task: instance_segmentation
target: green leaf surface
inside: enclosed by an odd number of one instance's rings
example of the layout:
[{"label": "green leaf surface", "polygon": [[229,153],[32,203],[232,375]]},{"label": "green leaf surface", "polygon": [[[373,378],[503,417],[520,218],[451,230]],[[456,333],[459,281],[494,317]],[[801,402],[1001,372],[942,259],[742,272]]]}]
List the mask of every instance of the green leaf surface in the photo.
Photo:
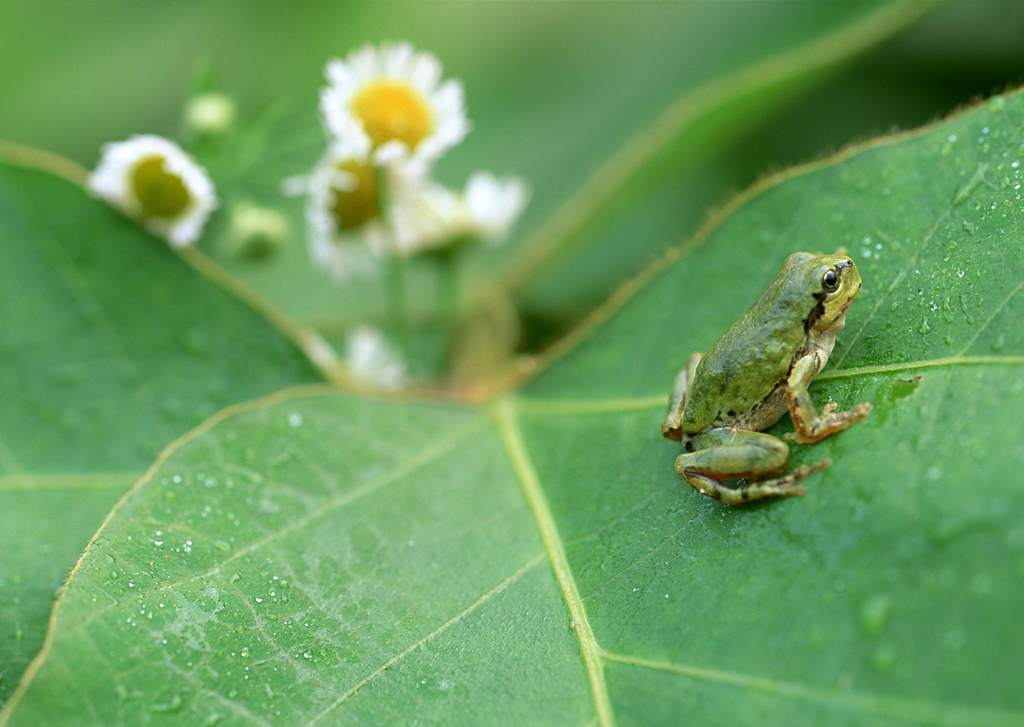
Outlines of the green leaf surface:
[{"label": "green leaf surface", "polygon": [[[413,23],[397,14],[379,20],[367,40],[376,40],[386,27],[439,54],[448,72],[464,80],[473,132],[438,165],[441,180],[460,187],[471,172],[481,168],[525,177],[532,187],[531,203],[506,246],[481,252],[465,272],[466,302],[492,285],[496,275],[515,290],[531,314],[564,323],[599,302],[607,289],[638,271],[695,223],[741,179],[753,178],[767,161],[760,158],[742,164],[726,159],[731,142],[773,110],[785,105],[837,64],[910,24],[928,9],[928,4],[860,1],[843,3],[796,2],[772,7],[747,4],[604,4],[581,14],[556,5],[446,5],[437,21]],[[232,259],[220,234],[210,235],[207,250],[225,266],[294,317],[332,334],[366,319],[379,321],[386,317],[386,287],[378,278],[335,285],[308,260],[301,200],[281,200],[281,180],[308,171],[325,146],[313,94],[282,100],[279,119],[253,122],[208,160],[227,199],[253,199],[285,210],[292,222],[288,243],[277,259],[261,263]],[[432,264],[413,262],[406,277],[413,316],[429,319],[437,314],[436,271]],[[446,23],[480,29],[463,37],[434,31]],[[357,27],[348,44],[362,43]]]},{"label": "green leaf surface", "polygon": [[[290,391],[219,414],[169,450],[91,542],[58,605],[45,647],[3,715],[12,725],[57,723],[71,716],[87,724],[145,723],[169,716],[188,723],[386,723],[677,724],[1020,724],[1024,701],[1014,676],[1024,637],[1019,625],[1019,582],[1024,572],[1024,492],[1017,484],[1024,457],[1017,420],[1024,400],[1022,306],[1024,211],[1020,189],[1024,96],[1015,93],[911,136],[888,139],[762,185],[740,199],[720,224],[641,277],[521,390],[477,407],[362,399],[325,390]],[[696,494],[671,471],[678,445],[661,439],[658,427],[671,376],[691,351],[704,349],[751,303],[794,249],[829,250],[844,244],[856,259],[865,282],[830,365],[811,389],[818,401],[874,403],[869,419],[817,446],[793,448],[793,464],[833,458],[801,499],[730,509]]]},{"label": "green leaf surface", "polygon": [[47,172],[5,164],[0,164],[0,240],[6,271],[0,309],[3,331],[0,341],[0,540],[0,702],[13,690],[23,670],[40,645],[57,588],[112,504],[137,479],[164,445],[225,406],[290,385],[322,379],[293,343],[254,311],[194,271],[165,245],[87,195],[78,185]]}]

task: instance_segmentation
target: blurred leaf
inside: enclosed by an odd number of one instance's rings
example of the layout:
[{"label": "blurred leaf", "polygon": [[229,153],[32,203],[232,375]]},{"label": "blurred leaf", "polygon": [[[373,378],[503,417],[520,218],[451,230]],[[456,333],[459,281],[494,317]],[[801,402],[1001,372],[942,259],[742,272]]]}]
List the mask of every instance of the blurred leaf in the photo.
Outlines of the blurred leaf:
[{"label": "blurred leaf", "polygon": [[[61,600],[42,655],[9,705],[10,724],[143,722],[165,713],[185,722],[372,722],[676,724],[682,717],[699,724],[1020,724],[1024,702],[1014,674],[1024,635],[1017,625],[1024,558],[1024,491],[1015,484],[1024,461],[1017,418],[1024,401],[1024,365],[1021,159],[1024,94],[1013,94],[915,135],[887,139],[753,189],[713,229],[644,274],[530,383],[479,407],[373,401],[327,392],[285,393],[220,414],[175,447],[119,507],[86,551]],[[814,447],[794,449],[794,464],[831,455],[834,465],[810,482],[806,498],[739,509],[727,509],[683,486],[670,467],[678,446],[659,437],[658,424],[671,376],[690,351],[704,349],[751,303],[793,249],[833,249],[842,244],[857,258],[865,283],[831,363],[812,391],[844,406],[867,399],[877,408],[865,422]]]},{"label": "blurred leaf", "polygon": [[[719,169],[732,141],[770,111],[784,105],[839,63],[908,25],[930,6],[926,3],[886,3],[860,0],[851,3],[723,4],[604,4],[580,13],[560,5],[458,6],[446,20],[454,24],[473,20],[486,28],[461,41],[473,49],[475,64],[461,57],[466,50],[434,38],[449,72],[464,79],[474,132],[439,165],[439,177],[458,186],[477,167],[526,177],[535,192],[515,238],[500,250],[480,254],[465,277],[474,294],[463,301],[475,303],[497,275],[514,289],[530,315],[559,321],[560,328],[602,299],[608,289],[645,266],[737,182]],[[263,265],[231,259],[217,233],[209,237],[209,253],[292,315],[334,336],[360,321],[385,319],[386,288],[376,279],[334,285],[308,261],[301,200],[282,200],[279,189],[283,179],[309,170],[325,146],[313,95],[281,102],[277,116],[254,121],[216,156],[206,157],[224,195],[284,207],[293,221],[289,244],[278,259]],[[432,264],[413,262],[407,278],[416,319],[436,324],[437,276]]]},{"label": "blurred leaf", "polygon": [[[292,384],[323,380],[292,343],[255,312],[194,271],[167,247],[86,194],[78,185],[48,172],[0,163],[0,239],[6,271],[0,305],[0,358],[5,363],[0,385],[0,550],[4,553],[0,583],[0,701],[13,690],[22,671],[41,643],[56,589],[111,505],[141,475],[163,445],[226,405]],[[65,162],[58,170],[79,179],[82,171]],[[0,153],[5,158],[20,153],[4,145]]]}]

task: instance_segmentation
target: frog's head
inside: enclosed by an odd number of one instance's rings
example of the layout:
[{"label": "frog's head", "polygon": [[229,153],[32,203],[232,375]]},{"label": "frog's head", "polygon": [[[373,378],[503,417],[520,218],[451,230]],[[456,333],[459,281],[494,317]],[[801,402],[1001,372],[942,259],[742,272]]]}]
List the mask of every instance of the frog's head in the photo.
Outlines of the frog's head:
[{"label": "frog's head", "polygon": [[808,327],[816,331],[824,331],[835,327],[841,329],[846,310],[853,301],[861,286],[861,278],[851,258],[844,254],[821,255],[808,253],[794,253],[787,259],[785,268],[789,271],[791,277],[798,280],[805,295],[810,294],[811,311],[807,319]]}]

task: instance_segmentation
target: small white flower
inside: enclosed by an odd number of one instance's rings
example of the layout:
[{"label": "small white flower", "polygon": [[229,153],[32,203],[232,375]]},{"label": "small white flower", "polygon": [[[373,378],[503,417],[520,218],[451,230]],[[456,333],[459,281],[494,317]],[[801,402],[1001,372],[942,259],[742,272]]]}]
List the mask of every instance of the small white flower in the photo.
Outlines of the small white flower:
[{"label": "small white flower", "polygon": [[221,134],[228,130],[234,122],[235,114],[235,107],[233,102],[226,94],[211,92],[192,97],[185,108],[185,122],[194,131],[201,134]]},{"label": "small white flower", "polygon": [[410,186],[402,193],[393,213],[396,245],[402,254],[409,255],[422,250],[436,249],[456,244],[477,240],[495,244],[503,240],[528,201],[529,194],[524,181],[514,178],[500,179],[486,172],[478,172],[471,177],[462,193],[455,192],[437,184],[428,182],[418,186]]},{"label": "small white flower", "polygon": [[377,329],[367,326],[361,326],[348,333],[346,359],[350,375],[358,382],[382,389],[393,390],[400,388],[406,381],[405,366],[398,353],[390,343]]},{"label": "small white flower", "polygon": [[407,160],[422,169],[465,136],[470,127],[465,115],[462,86],[455,80],[441,81],[441,64],[432,54],[417,51],[408,43],[382,45],[378,48],[368,45],[350,54],[344,61],[332,60],[325,66],[329,86],[322,91],[321,107],[328,130],[338,139],[361,133],[369,139],[375,162]]},{"label": "small white flower", "polygon": [[338,279],[371,272],[374,267],[374,255],[383,252],[385,240],[382,200],[382,177],[387,171],[373,165],[369,158],[370,148],[365,139],[351,138],[344,142],[337,142],[328,149],[307,180],[308,193],[306,213],[309,237],[309,248],[312,259]]},{"label": "small white flower", "polygon": [[207,219],[217,204],[213,186],[205,172],[179,146],[164,138],[151,135],[137,135],[126,141],[106,144],[103,148],[101,161],[89,179],[88,186],[97,195],[126,214],[139,220],[151,233],[167,239],[173,247],[183,247],[191,244],[198,238]]}]

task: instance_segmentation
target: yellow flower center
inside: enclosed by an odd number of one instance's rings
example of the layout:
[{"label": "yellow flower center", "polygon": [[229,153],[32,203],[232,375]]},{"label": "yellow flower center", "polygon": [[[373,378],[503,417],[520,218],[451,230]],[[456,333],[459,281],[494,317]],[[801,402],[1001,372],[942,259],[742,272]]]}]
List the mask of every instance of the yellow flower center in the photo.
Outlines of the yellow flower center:
[{"label": "yellow flower center", "polygon": [[419,92],[407,85],[391,81],[379,81],[363,87],[351,100],[351,108],[356,117],[361,121],[368,135],[376,147],[395,140],[405,143],[412,150],[431,133],[432,115],[426,101]]},{"label": "yellow flower center", "polygon": [[379,215],[379,198],[378,185],[375,171],[371,166],[352,160],[337,165],[338,170],[344,172],[353,179],[354,185],[345,189],[332,187],[333,201],[331,209],[338,230],[350,230],[360,227]]},{"label": "yellow flower center", "polygon": [[166,171],[164,167],[165,159],[157,154],[143,159],[133,169],[131,180],[132,189],[145,215],[162,218],[173,218],[179,215],[188,207],[190,196],[181,178],[177,175]]}]

